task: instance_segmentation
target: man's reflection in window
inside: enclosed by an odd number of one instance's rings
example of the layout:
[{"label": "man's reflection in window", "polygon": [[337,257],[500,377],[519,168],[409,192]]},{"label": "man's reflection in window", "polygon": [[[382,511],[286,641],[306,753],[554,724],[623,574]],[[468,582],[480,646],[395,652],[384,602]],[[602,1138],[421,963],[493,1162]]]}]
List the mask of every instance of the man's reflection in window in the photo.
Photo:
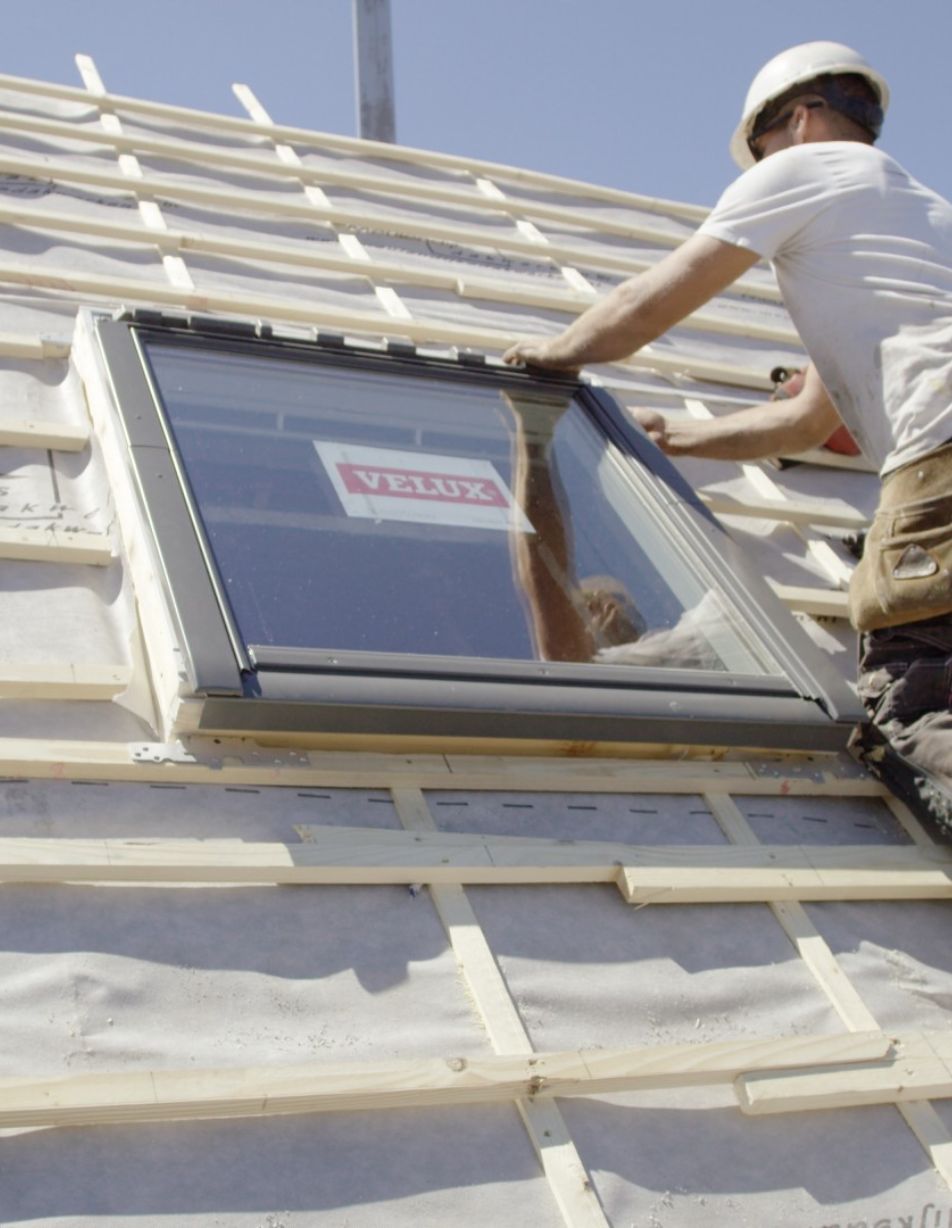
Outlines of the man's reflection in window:
[{"label": "man's reflection in window", "polygon": [[510,537],[517,583],[525,602],[534,651],[541,660],[587,662],[723,670],[724,664],[712,646],[708,635],[726,626],[725,612],[715,591],[709,591],[695,607],[686,611],[674,627],[650,631],[632,596],[620,580],[608,574],[577,580],[567,496],[562,485],[553,446],[559,421],[571,405],[571,396],[502,394],[514,417],[513,458],[514,498],[535,532],[513,531]]},{"label": "man's reflection in window", "polygon": [[515,575],[526,603],[529,626],[537,656],[544,660],[591,662],[601,648],[637,641],[645,629],[644,619],[622,584],[610,576],[593,577],[580,583],[577,579],[567,500],[552,447],[556,428],[571,403],[570,397],[503,394],[515,420],[513,447],[513,483],[515,499],[535,531],[512,533]]}]

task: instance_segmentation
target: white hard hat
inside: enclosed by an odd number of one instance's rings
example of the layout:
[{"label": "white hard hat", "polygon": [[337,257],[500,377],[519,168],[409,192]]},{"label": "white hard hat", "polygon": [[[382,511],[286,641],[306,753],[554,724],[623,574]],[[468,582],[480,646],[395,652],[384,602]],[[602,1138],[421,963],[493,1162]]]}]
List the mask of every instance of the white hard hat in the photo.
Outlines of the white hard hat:
[{"label": "white hard hat", "polygon": [[885,81],[858,52],[843,44],[826,41],[799,44],[779,54],[765,64],[754,78],[746,97],[741,121],[731,140],[730,151],[734,160],[743,170],[755,164],[747,143],[758,115],[768,104],[799,84],[825,74],[856,74],[863,77],[878,95],[880,106],[884,112],[889,103],[889,90]]}]

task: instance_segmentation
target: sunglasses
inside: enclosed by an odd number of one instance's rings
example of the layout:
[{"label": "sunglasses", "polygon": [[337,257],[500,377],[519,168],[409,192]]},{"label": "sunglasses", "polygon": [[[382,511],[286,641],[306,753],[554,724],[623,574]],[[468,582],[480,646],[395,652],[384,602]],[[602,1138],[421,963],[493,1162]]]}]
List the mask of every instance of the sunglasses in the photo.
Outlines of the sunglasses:
[{"label": "sunglasses", "polygon": [[818,99],[806,101],[798,101],[774,118],[756,129],[747,139],[748,148],[755,162],[759,162],[764,156],[758,144],[763,136],[787,123],[799,106],[804,106],[809,109],[818,109],[827,105],[825,100]]}]

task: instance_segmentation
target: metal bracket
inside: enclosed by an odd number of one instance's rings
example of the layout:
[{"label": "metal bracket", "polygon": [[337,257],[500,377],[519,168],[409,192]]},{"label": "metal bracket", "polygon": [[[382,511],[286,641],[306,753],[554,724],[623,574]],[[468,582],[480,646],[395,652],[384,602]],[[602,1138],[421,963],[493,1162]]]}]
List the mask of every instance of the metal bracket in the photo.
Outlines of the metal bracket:
[{"label": "metal bracket", "polygon": [[168,743],[144,742],[130,744],[130,751],[133,762],[146,764],[165,763],[193,765],[199,762],[196,756],[187,751],[181,742]]},{"label": "metal bracket", "polygon": [[134,743],[130,745],[131,759],[137,763],[151,765],[164,763],[189,766],[200,766],[213,770],[222,770],[226,759],[250,768],[278,769],[283,768],[305,768],[311,766],[310,752],[292,749],[279,751],[261,749],[256,743],[240,738],[189,737],[187,741]]}]

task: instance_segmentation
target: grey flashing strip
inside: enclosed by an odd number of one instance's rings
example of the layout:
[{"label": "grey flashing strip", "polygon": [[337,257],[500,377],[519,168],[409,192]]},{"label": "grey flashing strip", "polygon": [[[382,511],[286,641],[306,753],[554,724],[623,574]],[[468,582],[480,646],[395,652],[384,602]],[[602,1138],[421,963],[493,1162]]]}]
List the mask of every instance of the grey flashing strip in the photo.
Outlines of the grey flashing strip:
[{"label": "grey flashing strip", "polygon": [[240,659],[223,613],[221,596],[209,570],[208,556],[197,533],[196,526],[146,372],[129,327],[110,320],[99,321],[98,334],[127,437],[132,469],[161,563],[163,586],[178,627],[190,682],[197,693],[242,694]]},{"label": "grey flashing strip", "polygon": [[290,733],[374,734],[440,737],[526,739],[577,742],[688,744],[773,750],[836,752],[845,748],[853,725],[819,719],[815,703],[794,697],[685,694],[676,701],[654,692],[614,692],[596,688],[547,688],[490,682],[355,677],[298,679],[288,686],[288,675],[258,674],[256,681],[261,693],[241,699],[208,697],[199,723],[202,732],[281,730]]}]

